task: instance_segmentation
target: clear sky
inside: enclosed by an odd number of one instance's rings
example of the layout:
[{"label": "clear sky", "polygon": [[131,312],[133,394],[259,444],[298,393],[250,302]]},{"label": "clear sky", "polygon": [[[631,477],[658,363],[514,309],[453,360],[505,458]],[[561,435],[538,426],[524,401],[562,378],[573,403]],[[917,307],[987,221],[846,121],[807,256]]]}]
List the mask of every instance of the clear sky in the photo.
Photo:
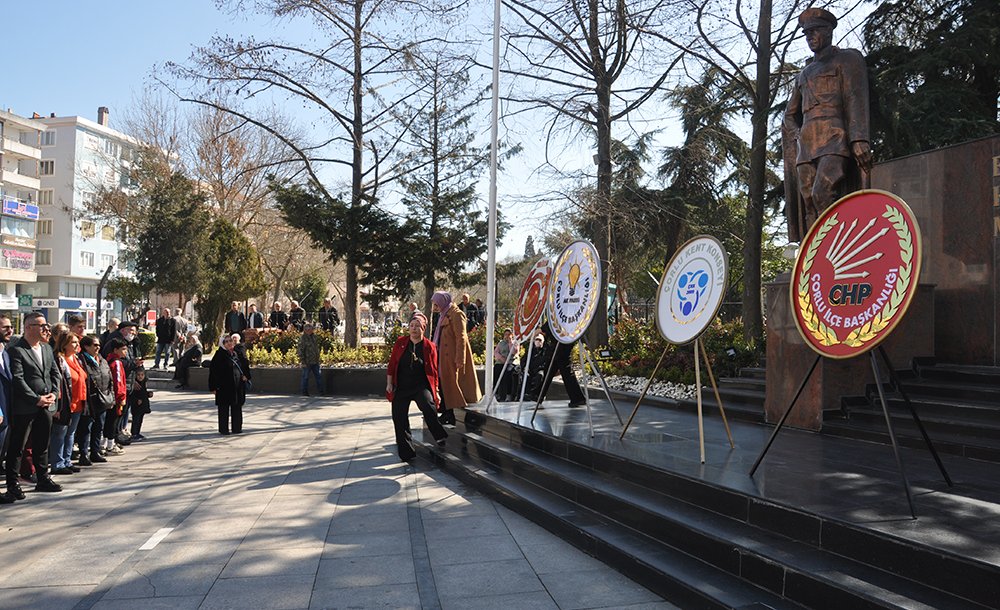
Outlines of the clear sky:
[{"label": "clear sky", "polygon": [[[148,82],[154,66],[169,61],[183,62],[195,47],[207,43],[213,34],[220,33],[238,37],[248,34],[274,34],[276,30],[292,35],[296,26],[246,13],[236,16],[220,11],[213,0],[173,0],[166,2],[147,0],[49,0],[40,2],[3,2],[0,15],[3,21],[7,59],[0,73],[0,107],[29,118],[33,114],[66,116],[79,115],[95,121],[98,106],[109,106],[111,127],[121,126],[117,121]],[[523,253],[524,242],[538,213],[533,207],[523,214],[508,206],[503,213],[515,226],[498,253],[501,257]],[[523,173],[531,172],[530,161],[521,160],[510,164]],[[506,183],[517,183],[519,192],[523,192],[524,181],[503,177]],[[481,196],[486,201],[488,184],[484,181]]]}]

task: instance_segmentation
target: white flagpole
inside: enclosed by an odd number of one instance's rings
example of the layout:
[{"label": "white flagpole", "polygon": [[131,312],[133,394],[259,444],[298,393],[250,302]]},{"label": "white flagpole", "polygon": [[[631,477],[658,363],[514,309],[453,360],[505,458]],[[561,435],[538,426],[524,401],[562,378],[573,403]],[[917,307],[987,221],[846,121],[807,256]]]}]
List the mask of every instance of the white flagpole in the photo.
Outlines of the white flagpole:
[{"label": "white flagpole", "polygon": [[486,306],[487,310],[486,331],[486,366],[485,375],[486,405],[490,404],[493,398],[493,365],[494,337],[496,317],[496,296],[495,292],[496,276],[497,203],[497,170],[499,101],[498,97],[499,81],[500,25],[500,8],[501,0],[494,0],[493,56],[492,79],[491,151],[490,158],[490,182],[488,228],[487,295]]}]

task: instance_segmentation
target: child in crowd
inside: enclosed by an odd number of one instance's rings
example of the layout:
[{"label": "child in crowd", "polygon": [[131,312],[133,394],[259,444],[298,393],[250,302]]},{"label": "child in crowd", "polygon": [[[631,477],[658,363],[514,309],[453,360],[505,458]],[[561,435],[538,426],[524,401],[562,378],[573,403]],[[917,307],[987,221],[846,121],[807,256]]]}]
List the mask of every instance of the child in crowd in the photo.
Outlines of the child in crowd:
[{"label": "child in crowd", "polygon": [[147,390],[146,370],[140,366],[136,371],[136,375],[133,384],[128,393],[128,399],[129,409],[132,415],[131,432],[131,442],[141,441],[145,439],[141,432],[144,415],[151,412],[150,402],[153,392]]}]

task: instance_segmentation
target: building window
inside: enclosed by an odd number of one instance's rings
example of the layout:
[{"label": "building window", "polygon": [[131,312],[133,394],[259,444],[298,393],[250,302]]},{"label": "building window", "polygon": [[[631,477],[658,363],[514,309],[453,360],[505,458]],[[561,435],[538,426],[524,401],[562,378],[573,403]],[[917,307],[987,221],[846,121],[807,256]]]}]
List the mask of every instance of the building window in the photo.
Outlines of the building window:
[{"label": "building window", "polygon": [[53,189],[44,189],[39,191],[39,205],[51,205],[53,202]]},{"label": "building window", "polygon": [[80,256],[81,265],[84,267],[95,267],[95,256],[93,252],[81,251]]},{"label": "building window", "polygon": [[35,239],[35,221],[22,218],[4,216],[0,218],[0,232],[7,235],[31,239]]},{"label": "building window", "polygon": [[43,160],[39,162],[39,174],[43,176],[50,176],[54,174],[54,160]]},{"label": "building window", "polygon": [[107,241],[115,241],[115,230],[113,226],[109,225],[104,225],[101,230],[101,239]]},{"label": "building window", "polygon": [[119,153],[119,147],[118,143],[111,140],[105,140],[105,153],[112,157],[117,157]]},{"label": "building window", "polygon": [[85,220],[81,222],[80,227],[81,236],[85,239],[89,239],[93,238],[96,234],[96,226],[94,222],[89,220]]},{"label": "building window", "polygon": [[39,249],[36,254],[36,266],[51,265],[51,259],[52,249]]},{"label": "building window", "polygon": [[38,235],[52,235],[53,227],[53,219],[40,219],[37,224],[37,231]]},{"label": "building window", "polygon": [[115,256],[107,254],[101,254],[101,268],[106,270],[109,266],[113,266],[115,263]]},{"label": "building window", "polygon": [[45,147],[50,146],[54,146],[56,143],[56,132],[52,130],[41,132],[41,146]]}]

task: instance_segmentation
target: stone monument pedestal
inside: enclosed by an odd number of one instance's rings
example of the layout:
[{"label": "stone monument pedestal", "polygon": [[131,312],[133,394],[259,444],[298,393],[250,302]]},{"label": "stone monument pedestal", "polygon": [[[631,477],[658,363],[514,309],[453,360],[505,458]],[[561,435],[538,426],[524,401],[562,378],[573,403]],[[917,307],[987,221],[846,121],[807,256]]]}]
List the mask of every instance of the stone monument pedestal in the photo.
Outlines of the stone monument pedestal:
[{"label": "stone monument pedestal", "polygon": [[[792,312],[789,291],[790,274],[784,273],[766,286],[767,335],[767,362],[765,412],[768,423],[778,423],[817,355],[803,340],[796,327]],[[840,409],[842,396],[863,395],[867,384],[875,383],[870,358],[868,353],[858,357],[844,360],[821,359],[788,418],[786,425],[816,431],[821,429],[824,410]],[[896,369],[909,367],[914,357],[933,357],[935,336],[934,289],[933,284],[920,284],[904,318],[882,344]]]}]

